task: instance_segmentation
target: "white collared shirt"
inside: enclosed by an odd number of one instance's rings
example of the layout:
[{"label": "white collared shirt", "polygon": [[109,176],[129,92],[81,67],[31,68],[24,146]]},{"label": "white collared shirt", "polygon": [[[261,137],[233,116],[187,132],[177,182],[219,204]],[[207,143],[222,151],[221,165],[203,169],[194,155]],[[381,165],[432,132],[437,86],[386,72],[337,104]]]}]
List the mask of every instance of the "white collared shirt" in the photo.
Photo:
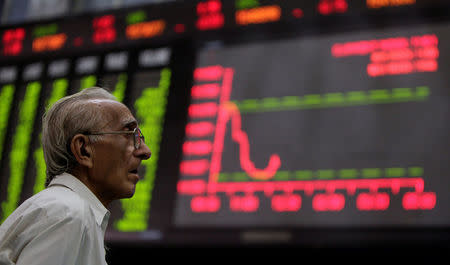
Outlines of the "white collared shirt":
[{"label": "white collared shirt", "polygon": [[0,264],[49,265],[105,265],[104,237],[110,213],[90,190],[80,181],[75,177],[67,173],[55,177],[47,188],[27,200],[16,209],[4,222],[0,227]]}]

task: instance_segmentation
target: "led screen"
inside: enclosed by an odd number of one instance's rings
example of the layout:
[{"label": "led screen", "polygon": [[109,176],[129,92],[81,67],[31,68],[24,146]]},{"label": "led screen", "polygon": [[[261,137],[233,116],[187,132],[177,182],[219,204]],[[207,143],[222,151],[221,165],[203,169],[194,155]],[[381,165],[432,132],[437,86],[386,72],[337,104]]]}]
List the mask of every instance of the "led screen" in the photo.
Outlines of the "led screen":
[{"label": "led screen", "polygon": [[448,192],[450,169],[448,165],[450,141],[448,74],[450,56],[445,49],[449,44],[449,26],[445,24],[363,31],[317,36],[308,36],[232,45],[206,45],[198,54],[192,89],[179,179],[175,221],[179,227],[300,226],[389,226],[446,225],[450,221]]}]

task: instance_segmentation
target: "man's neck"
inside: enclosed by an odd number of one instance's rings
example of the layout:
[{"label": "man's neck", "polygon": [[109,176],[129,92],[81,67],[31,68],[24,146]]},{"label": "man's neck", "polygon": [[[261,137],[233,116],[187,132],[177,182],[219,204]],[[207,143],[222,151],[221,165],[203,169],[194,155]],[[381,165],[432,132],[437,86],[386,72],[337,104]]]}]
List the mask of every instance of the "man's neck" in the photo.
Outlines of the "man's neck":
[{"label": "man's neck", "polygon": [[105,199],[104,196],[101,196],[101,192],[96,186],[93,182],[91,177],[90,176],[88,171],[82,168],[77,167],[70,171],[73,176],[77,178],[95,195],[103,205],[104,205],[106,209],[111,202],[113,201],[111,200]]}]

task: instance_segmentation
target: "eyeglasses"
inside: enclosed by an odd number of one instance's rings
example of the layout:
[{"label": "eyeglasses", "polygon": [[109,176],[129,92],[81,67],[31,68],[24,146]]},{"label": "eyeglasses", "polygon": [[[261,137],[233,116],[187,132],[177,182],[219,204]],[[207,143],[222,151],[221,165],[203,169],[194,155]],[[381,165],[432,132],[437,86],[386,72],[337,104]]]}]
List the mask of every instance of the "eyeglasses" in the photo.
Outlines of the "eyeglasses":
[{"label": "eyeglasses", "polygon": [[103,132],[98,132],[86,134],[87,135],[96,135],[115,134],[133,134],[134,145],[135,149],[139,149],[141,144],[141,139],[145,144],[145,139],[140,129],[136,127],[133,131],[121,131]]}]

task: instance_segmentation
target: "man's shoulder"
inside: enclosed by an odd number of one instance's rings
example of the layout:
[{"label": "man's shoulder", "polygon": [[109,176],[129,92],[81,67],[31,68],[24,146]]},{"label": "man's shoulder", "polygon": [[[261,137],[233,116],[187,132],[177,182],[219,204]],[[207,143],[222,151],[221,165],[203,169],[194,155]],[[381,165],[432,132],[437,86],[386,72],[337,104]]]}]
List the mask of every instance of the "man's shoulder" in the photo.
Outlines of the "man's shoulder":
[{"label": "man's shoulder", "polygon": [[73,228],[72,230],[81,232],[92,226],[92,220],[88,217],[88,213],[84,202],[77,194],[64,187],[50,187],[34,195],[21,204],[3,223],[0,227],[0,238],[7,240],[13,240],[9,237],[13,235],[28,238],[49,230],[69,225]]},{"label": "man's shoulder", "polygon": [[77,219],[81,221],[86,220],[86,215],[88,212],[88,207],[83,199],[77,194],[66,187],[60,186],[54,186],[45,189],[26,200],[18,209],[28,212],[40,212],[40,214],[45,216],[50,219]]}]

